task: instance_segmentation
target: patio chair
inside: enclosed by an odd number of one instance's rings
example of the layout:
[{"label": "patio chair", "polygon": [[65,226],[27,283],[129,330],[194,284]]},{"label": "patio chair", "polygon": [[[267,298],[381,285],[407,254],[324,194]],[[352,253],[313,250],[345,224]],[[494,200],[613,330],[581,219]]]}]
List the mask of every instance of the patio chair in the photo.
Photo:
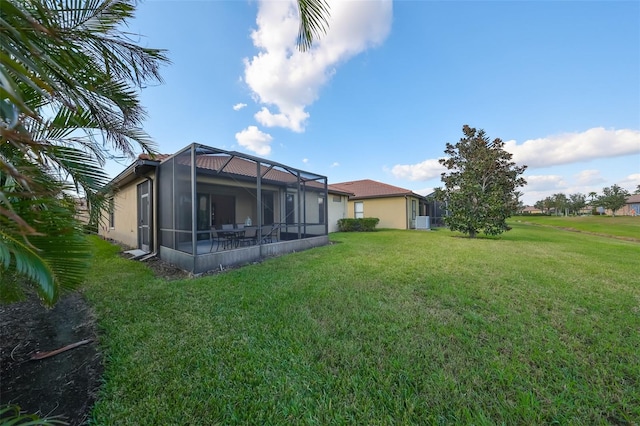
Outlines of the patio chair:
[{"label": "patio chair", "polygon": [[261,234],[261,239],[262,243],[272,242],[271,238],[271,234],[273,227],[273,225],[265,225],[262,227]]},{"label": "patio chair", "polygon": [[267,238],[271,243],[276,242],[278,242],[278,232],[280,228],[280,224],[273,224],[271,230],[268,235]]},{"label": "patio chair", "polygon": [[210,253],[213,249],[214,242],[215,243],[217,243],[216,250],[217,252],[220,246],[221,242],[223,246],[223,249],[227,247],[227,246],[231,241],[230,239],[222,236],[218,235],[217,231],[215,227],[211,227],[210,234],[211,242]]},{"label": "patio chair", "polygon": [[232,224],[222,224],[222,228],[220,229],[225,230],[232,230],[234,229],[234,225]]},{"label": "patio chair", "polygon": [[246,244],[251,245],[257,244],[257,227],[251,226],[247,227],[245,225],[243,234],[238,238],[238,242],[242,245]]}]

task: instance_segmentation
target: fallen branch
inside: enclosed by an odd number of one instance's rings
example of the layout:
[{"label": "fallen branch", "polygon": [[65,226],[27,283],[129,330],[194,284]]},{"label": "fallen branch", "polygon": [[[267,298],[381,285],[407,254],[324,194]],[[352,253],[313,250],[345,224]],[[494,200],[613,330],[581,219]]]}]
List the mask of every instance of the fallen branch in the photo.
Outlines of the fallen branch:
[{"label": "fallen branch", "polygon": [[31,360],[38,360],[50,357],[66,351],[92,342],[92,339],[86,339],[63,347],[52,351],[46,352],[36,352],[31,356]]}]

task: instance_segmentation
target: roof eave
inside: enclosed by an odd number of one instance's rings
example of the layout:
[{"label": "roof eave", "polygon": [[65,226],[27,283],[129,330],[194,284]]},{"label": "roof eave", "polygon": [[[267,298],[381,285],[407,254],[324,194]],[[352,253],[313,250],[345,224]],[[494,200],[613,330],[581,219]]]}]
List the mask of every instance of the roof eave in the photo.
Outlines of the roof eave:
[{"label": "roof eave", "polygon": [[111,188],[120,188],[134,181],[140,177],[142,177],[155,170],[160,163],[160,161],[142,159],[138,159],[129,166],[122,172],[112,179],[107,186]]}]

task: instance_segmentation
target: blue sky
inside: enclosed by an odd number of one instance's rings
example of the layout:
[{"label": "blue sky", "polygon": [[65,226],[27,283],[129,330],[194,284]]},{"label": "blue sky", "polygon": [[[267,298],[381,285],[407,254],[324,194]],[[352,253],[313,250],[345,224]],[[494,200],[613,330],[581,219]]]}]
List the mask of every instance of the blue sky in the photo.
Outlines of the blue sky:
[{"label": "blue sky", "polygon": [[[442,157],[446,142],[458,142],[463,124],[484,129],[491,138],[501,138],[518,163],[528,165],[524,202],[531,203],[553,193],[598,192],[614,183],[632,191],[640,184],[640,1],[412,1],[352,0],[332,1],[329,31],[308,53],[299,53],[294,46],[298,23],[294,4],[286,0],[252,1],[173,1],[145,0],[127,30],[139,35],[138,44],[167,50],[172,63],[161,70],[165,83],[143,89],[141,97],[149,116],[144,126],[162,153],[172,153],[192,142],[253,154],[329,177],[329,183],[370,178],[425,194],[441,184],[438,158]],[[125,165],[111,163],[108,170],[115,176]]]}]

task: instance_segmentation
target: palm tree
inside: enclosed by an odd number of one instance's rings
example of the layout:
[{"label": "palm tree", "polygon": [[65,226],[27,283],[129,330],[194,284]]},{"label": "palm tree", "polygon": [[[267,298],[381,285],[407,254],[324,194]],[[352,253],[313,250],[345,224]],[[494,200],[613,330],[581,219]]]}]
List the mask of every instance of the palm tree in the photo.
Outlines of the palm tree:
[{"label": "palm tree", "polygon": [[139,102],[136,89],[149,81],[160,81],[159,66],[167,61],[162,50],[138,47],[120,30],[133,15],[134,5],[130,0],[69,0],[63,3],[55,0],[6,0],[0,3],[0,122],[0,251],[0,262],[3,266],[2,281],[3,287],[13,276],[21,275],[34,282],[45,303],[55,303],[60,287],[79,282],[85,269],[82,265],[89,252],[89,246],[71,244],[82,232],[72,219],[67,226],[51,217],[50,212],[57,211],[58,217],[73,218],[74,206],[65,201],[65,191],[72,189],[85,194],[91,206],[98,202],[97,194],[107,181],[107,175],[101,170],[109,149],[129,155],[140,149],[152,153],[154,145],[141,128],[145,112]]},{"label": "palm tree", "polygon": [[[133,16],[137,0],[2,0],[0,6],[0,282],[1,290],[12,286],[16,277],[23,277],[35,284],[43,300],[48,304],[55,303],[61,287],[78,283],[84,274],[89,248],[81,237],[80,228],[73,218],[74,208],[64,193],[71,189],[84,194],[95,217],[101,202],[100,192],[108,179],[102,168],[110,150],[130,156],[139,151],[154,153],[154,144],[142,129],[145,112],[138,99],[137,89],[151,81],[161,82],[159,67],[168,61],[163,50],[139,47],[122,30]],[[299,49],[305,51],[326,30],[328,10],[326,0],[298,0],[301,21],[298,39]]]}]

